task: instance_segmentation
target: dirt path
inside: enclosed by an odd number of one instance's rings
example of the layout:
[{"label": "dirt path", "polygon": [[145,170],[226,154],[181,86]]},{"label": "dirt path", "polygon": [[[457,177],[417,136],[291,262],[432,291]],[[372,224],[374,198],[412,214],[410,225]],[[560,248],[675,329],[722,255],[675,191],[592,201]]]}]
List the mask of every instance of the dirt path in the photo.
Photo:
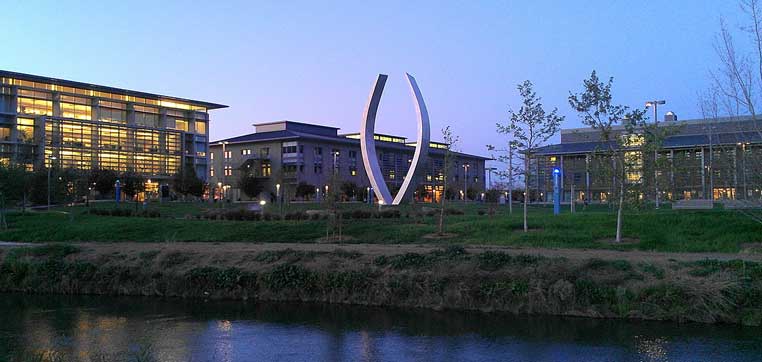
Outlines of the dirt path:
[{"label": "dirt path", "polygon": [[[204,242],[140,243],[122,242],[118,243],[75,243],[85,250],[97,254],[134,253],[159,250],[165,252],[177,251],[198,253],[210,255],[237,254],[254,254],[266,251],[290,249],[301,251],[331,252],[339,249],[349,252],[357,252],[368,256],[391,255],[413,252],[424,253],[442,248],[442,244],[346,244],[324,243],[242,243],[230,242],[218,243]],[[762,254],[758,253],[678,253],[635,251],[625,251],[590,249],[553,249],[512,247],[488,245],[467,245],[466,250],[471,253],[478,253],[490,250],[505,252],[511,254],[522,254],[541,255],[549,257],[563,257],[574,260],[581,260],[593,258],[608,259],[622,259],[635,262],[642,261],[691,261],[708,259],[725,260],[740,259],[750,261],[762,261]]]}]

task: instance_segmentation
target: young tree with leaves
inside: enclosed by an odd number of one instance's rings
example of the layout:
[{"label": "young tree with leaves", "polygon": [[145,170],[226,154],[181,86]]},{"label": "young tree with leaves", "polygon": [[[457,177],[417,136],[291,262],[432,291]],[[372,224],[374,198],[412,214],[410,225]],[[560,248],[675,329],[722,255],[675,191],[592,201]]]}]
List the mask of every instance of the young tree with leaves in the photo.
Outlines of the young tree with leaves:
[{"label": "young tree with leaves", "polygon": [[498,133],[509,135],[512,139],[509,143],[509,147],[515,147],[518,156],[523,162],[523,169],[518,170],[523,177],[524,183],[523,224],[524,232],[528,232],[528,209],[529,181],[531,177],[530,161],[534,156],[535,150],[559,132],[561,123],[565,118],[559,115],[556,107],[550,112],[546,112],[542,103],[542,98],[537,95],[533,88],[533,84],[528,80],[516,86],[522,99],[522,104],[518,111],[509,108],[509,118],[506,124],[496,123]]},{"label": "young tree with leaves", "polygon": [[132,172],[126,172],[121,175],[120,179],[121,189],[127,197],[135,201],[135,209],[137,212],[138,206],[138,202],[137,197],[140,193],[145,191],[145,179],[142,175]]},{"label": "young tree with leaves", "polygon": [[444,235],[444,222],[445,216],[446,200],[449,196],[447,194],[449,189],[448,182],[452,172],[454,156],[453,152],[456,149],[459,142],[459,137],[454,134],[450,126],[446,126],[442,131],[443,140],[445,145],[442,174],[441,176],[443,189],[445,193],[445,195],[440,196],[440,205],[441,203],[438,227],[438,235]]},{"label": "young tree with leaves", "polygon": [[[594,70],[588,79],[584,80],[582,92],[575,94],[570,92],[569,101],[570,106],[580,115],[583,124],[598,131],[600,135],[600,140],[604,146],[604,150],[610,159],[611,172],[618,187],[616,242],[621,242],[623,217],[623,208],[625,201],[627,183],[627,173],[636,167],[637,160],[633,157],[632,148],[638,145],[641,141],[637,134],[645,125],[645,110],[634,109],[630,112],[628,106],[613,104],[611,92],[613,77],[606,82],[601,82]],[[613,128],[618,125],[623,125],[625,129],[625,134],[619,133]]]}]

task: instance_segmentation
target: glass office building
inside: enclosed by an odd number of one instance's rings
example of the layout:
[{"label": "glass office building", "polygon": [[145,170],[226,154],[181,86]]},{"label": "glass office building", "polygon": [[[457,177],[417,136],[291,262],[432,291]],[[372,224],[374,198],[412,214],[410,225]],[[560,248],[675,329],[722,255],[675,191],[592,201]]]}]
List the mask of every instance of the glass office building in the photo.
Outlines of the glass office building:
[{"label": "glass office building", "polygon": [[92,169],[100,168],[123,172],[129,171],[160,179],[173,176],[186,166],[194,169],[199,177],[205,179],[209,172],[208,152],[209,110],[223,108],[224,105],[38,76],[5,71],[0,71],[0,163],[12,162],[26,165],[30,170],[52,166],[63,168]]}]

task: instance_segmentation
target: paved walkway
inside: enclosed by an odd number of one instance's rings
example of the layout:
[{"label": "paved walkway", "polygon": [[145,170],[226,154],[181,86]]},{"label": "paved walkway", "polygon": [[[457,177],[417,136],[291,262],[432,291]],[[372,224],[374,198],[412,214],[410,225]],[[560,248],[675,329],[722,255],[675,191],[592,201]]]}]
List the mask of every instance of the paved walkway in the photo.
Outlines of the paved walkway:
[{"label": "paved walkway", "polygon": [[0,248],[3,247],[12,247],[27,246],[32,245],[34,244],[27,243],[9,242],[1,242],[0,240]]}]

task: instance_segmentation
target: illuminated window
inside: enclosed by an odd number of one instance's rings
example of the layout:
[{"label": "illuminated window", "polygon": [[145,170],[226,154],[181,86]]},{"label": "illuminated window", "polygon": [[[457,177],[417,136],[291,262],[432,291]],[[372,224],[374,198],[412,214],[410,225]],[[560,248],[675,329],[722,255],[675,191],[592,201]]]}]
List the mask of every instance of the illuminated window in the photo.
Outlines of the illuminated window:
[{"label": "illuminated window", "polygon": [[224,158],[227,159],[231,159],[232,157],[232,151],[225,151],[224,154]]},{"label": "illuminated window", "polygon": [[5,141],[10,141],[10,127],[0,127],[0,140]]},{"label": "illuminated window", "polygon": [[175,125],[174,129],[175,129],[179,130],[188,132],[188,122],[184,120],[176,119],[175,121]]},{"label": "illuminated window", "polygon": [[232,166],[225,166],[224,169],[224,175],[227,176],[232,176]]},{"label": "illuminated window", "polygon": [[206,122],[200,121],[195,121],[195,133],[202,134],[206,134]]},{"label": "illuminated window", "polygon": [[241,151],[241,155],[250,155],[251,153],[251,149],[242,149]]},{"label": "illuminated window", "polygon": [[623,135],[622,137],[622,141],[625,146],[631,147],[640,146],[644,144],[644,139],[643,135],[635,134],[629,134],[627,135]]},{"label": "illuminated window", "polygon": [[263,162],[261,165],[261,174],[263,177],[267,177],[271,176],[271,164],[268,162]]},{"label": "illuminated window", "polygon": [[52,101],[18,97],[18,101],[17,110],[18,113],[31,114],[52,116]]},{"label": "illuminated window", "polygon": [[86,120],[91,120],[91,106],[79,104],[61,102],[60,105],[61,112],[61,116],[67,118],[72,118]]},{"label": "illuminated window", "polygon": [[17,127],[18,141],[21,142],[31,143],[34,142],[34,120],[26,118],[17,118]]},{"label": "illuminated window", "polygon": [[395,171],[394,170],[390,170],[389,173],[389,178],[390,180],[394,180],[396,177]]},{"label": "illuminated window", "polygon": [[212,152],[210,152],[210,160],[214,160],[214,153]]},{"label": "illuminated window", "polygon": [[210,168],[210,177],[214,177],[214,168]]},{"label": "illuminated window", "polygon": [[353,176],[357,176],[357,169],[355,168],[350,168],[350,175]]}]

